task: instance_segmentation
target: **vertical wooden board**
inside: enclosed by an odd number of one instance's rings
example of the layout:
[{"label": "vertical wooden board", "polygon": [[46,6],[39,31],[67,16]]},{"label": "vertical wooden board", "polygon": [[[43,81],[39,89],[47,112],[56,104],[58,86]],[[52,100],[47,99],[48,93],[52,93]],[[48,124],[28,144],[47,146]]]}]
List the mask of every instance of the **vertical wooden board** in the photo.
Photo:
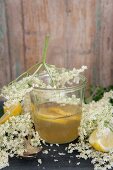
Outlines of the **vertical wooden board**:
[{"label": "vertical wooden board", "polygon": [[66,6],[66,10],[67,16],[65,22],[65,33],[67,36],[67,41],[66,39],[67,45],[68,60],[67,64],[69,68],[72,67],[77,67],[77,68],[83,65],[87,65],[88,66],[88,70],[86,75],[90,84],[92,81],[92,69],[94,61],[94,56],[93,51],[95,32],[95,0],[89,1],[91,0],[85,0],[87,1],[81,0],[71,0],[69,1],[67,0]]},{"label": "vertical wooden board", "polygon": [[10,80],[10,63],[9,58],[8,47],[7,32],[7,27],[6,20],[5,9],[4,0],[0,0],[0,89],[3,85],[7,84]]},{"label": "vertical wooden board", "polygon": [[112,67],[113,67],[112,63],[113,59],[112,47],[113,41],[113,1],[111,0],[108,1],[104,0],[102,1],[101,2],[101,6],[102,10],[101,19],[102,23],[101,24],[100,43],[100,60],[99,64],[100,68],[99,73],[100,71],[100,85],[107,86],[113,83]]},{"label": "vertical wooden board", "polygon": [[24,70],[24,45],[23,28],[23,18],[22,13],[21,0],[5,0],[7,16],[8,27],[9,45],[11,63],[12,79],[14,79],[21,74]]},{"label": "vertical wooden board", "polygon": [[44,42],[45,35],[50,34],[50,40],[48,52],[47,57],[47,62],[55,64],[59,66],[65,65],[66,52],[66,48],[64,32],[64,27],[65,7],[64,2],[66,1],[46,0],[34,0],[36,1],[28,0],[23,0],[24,17],[25,25],[25,33],[26,53],[27,68],[37,61],[37,57],[39,62],[41,59]]},{"label": "vertical wooden board", "polygon": [[[43,47],[44,36],[49,33],[50,35],[50,40],[48,52],[47,57],[47,61],[52,64],[54,64],[60,67],[65,66],[66,66],[67,59],[66,42],[66,38],[64,30],[65,28],[65,0],[60,1],[52,0],[46,0],[42,1],[37,1],[38,3],[38,10],[39,26],[39,49],[42,49]],[[41,55],[41,50],[40,53]]]},{"label": "vertical wooden board", "polygon": [[33,1],[34,0],[24,0],[22,1],[23,3],[23,7],[24,23],[24,29],[25,45],[25,54],[26,68],[28,68],[32,65],[39,61],[39,52],[37,38],[38,34],[37,36],[37,31],[39,27],[39,24],[37,14],[37,9],[38,11],[37,4],[37,0]]},{"label": "vertical wooden board", "polygon": [[96,85],[97,87],[100,83],[100,74],[99,76],[100,68],[99,64],[100,62],[100,44],[101,46],[100,42],[101,26],[101,21],[102,23],[101,18],[102,9],[101,6],[101,1],[96,0],[95,3],[96,3],[95,12],[95,17],[94,15],[95,20],[94,25],[95,25],[95,29],[94,44],[93,52],[94,54],[94,61],[93,65],[92,69],[93,67],[93,72],[92,77],[93,79],[92,84]]}]

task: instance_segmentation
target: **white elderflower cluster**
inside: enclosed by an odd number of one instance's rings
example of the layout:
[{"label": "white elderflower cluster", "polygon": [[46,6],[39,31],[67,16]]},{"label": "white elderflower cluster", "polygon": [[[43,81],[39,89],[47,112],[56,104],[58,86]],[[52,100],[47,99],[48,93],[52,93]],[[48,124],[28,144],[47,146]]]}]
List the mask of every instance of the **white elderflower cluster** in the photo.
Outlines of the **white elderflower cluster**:
[{"label": "white elderflower cluster", "polygon": [[74,84],[79,84],[80,78],[80,74],[84,72],[87,68],[87,66],[83,66],[79,69],[74,68],[71,70],[66,69],[64,68],[60,69],[56,69],[56,68],[57,67],[53,66],[49,68],[49,71],[51,76],[54,83],[57,88],[63,88],[68,87]]},{"label": "white elderflower cluster", "polygon": [[[29,75],[18,81],[14,81],[7,86],[4,86],[1,91],[1,96],[5,98],[6,102],[5,101],[5,105],[9,107],[11,105],[21,101],[24,101],[26,94],[30,93],[33,89],[34,87],[50,89],[56,89],[69,87],[73,85],[74,83],[74,85],[78,84],[81,78],[81,73],[83,73],[87,68],[87,66],[83,66],[79,69],[74,68],[71,70],[70,70],[63,68],[59,68],[61,69],[54,67],[56,66],[49,66],[48,69],[49,72],[46,71],[42,72],[43,73],[39,75],[38,73],[34,75]],[[46,81],[43,77],[43,75],[48,75],[49,79],[47,80]],[[53,83],[54,81],[54,85],[53,87]]]},{"label": "white elderflower cluster", "polygon": [[8,157],[8,153],[3,150],[0,149],[0,169],[5,168],[7,166],[9,166]]},{"label": "white elderflower cluster", "polygon": [[76,95],[72,95],[71,97],[66,96],[64,92],[64,94],[62,93],[63,94],[59,93],[61,94],[55,93],[50,97],[52,98],[49,98],[50,103],[51,102],[55,102],[59,104],[64,104],[62,105],[68,104],[75,105],[80,104],[80,98],[77,98]]},{"label": "white elderflower cluster", "polygon": [[[69,87],[73,85],[74,83],[74,85],[78,84],[81,78],[80,74],[86,70],[87,68],[87,66],[83,66],[79,69],[73,68],[73,70],[69,70],[62,68],[61,69],[54,67],[56,66],[50,66],[52,67],[48,67],[49,71],[49,75],[47,71],[41,72],[43,73],[39,75],[38,73],[33,76],[34,75],[31,75],[27,76],[22,79],[21,80],[12,82],[10,85],[6,86],[3,87],[1,92],[1,96],[5,98],[5,104],[8,108],[11,105],[16,103],[20,101],[24,101],[26,94],[30,93],[33,89],[35,87],[51,89],[66,88],[67,86]],[[49,80],[45,80],[43,77],[43,75],[47,75],[49,76]],[[53,87],[53,83],[54,81],[54,85]]]},{"label": "white elderflower cluster", "polygon": [[29,86],[29,81],[31,77],[29,76],[27,77],[26,77],[21,80],[17,82],[12,83],[11,85],[5,86],[2,88],[1,95],[3,97],[6,99],[5,105],[8,106],[9,106],[18,102],[18,101],[22,101],[26,93],[29,93],[32,89],[33,88]]},{"label": "white elderflower cluster", "polygon": [[36,133],[33,128],[33,123],[31,117],[29,113],[27,113],[22,115],[14,117],[11,117],[10,120],[5,123],[1,125],[0,126],[0,169],[4,167],[9,165],[8,161],[8,157],[13,157],[15,155],[23,155],[24,150],[25,152],[24,139],[25,137],[30,135],[31,137],[32,135],[31,144],[33,146],[39,146],[40,144],[40,138],[37,131]]},{"label": "white elderflower cluster", "polygon": [[112,99],[113,93],[113,91],[111,91],[106,93],[105,93],[102,99],[101,100],[97,102],[93,101],[90,103],[83,106],[83,111],[81,123],[80,130],[80,136],[81,140],[83,140],[88,137],[89,137],[89,136],[92,132],[94,130],[98,127],[99,131],[101,131],[102,134],[102,130],[103,130],[106,124],[106,127],[108,123],[108,126],[111,121],[113,117],[113,107],[110,103],[109,101],[111,97]]},{"label": "white elderflower cluster", "polygon": [[68,152],[71,153],[75,150],[78,150],[80,154],[75,157],[87,159],[90,158],[93,160],[90,162],[94,164],[94,169],[97,170],[105,170],[113,168],[113,150],[107,153],[99,152],[92,148],[88,141],[88,139],[90,135],[94,130],[98,128],[101,133],[100,136],[105,128],[106,127],[108,127],[112,129],[113,125],[113,106],[109,103],[110,98],[113,98],[113,91],[109,91],[111,92],[106,92],[101,100],[97,102],[94,102],[94,101],[89,104],[83,106],[83,113],[81,122],[79,130],[80,137],[79,138],[79,142],[75,144],[70,144],[68,148]]}]

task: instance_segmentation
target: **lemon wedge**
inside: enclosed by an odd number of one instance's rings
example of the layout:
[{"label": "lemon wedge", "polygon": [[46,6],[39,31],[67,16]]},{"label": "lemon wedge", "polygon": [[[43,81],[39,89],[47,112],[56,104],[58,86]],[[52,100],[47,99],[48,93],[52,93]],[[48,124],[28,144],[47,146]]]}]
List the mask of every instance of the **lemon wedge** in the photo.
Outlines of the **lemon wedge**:
[{"label": "lemon wedge", "polygon": [[63,110],[57,107],[52,107],[48,108],[49,113],[50,112],[53,112],[55,116],[56,114],[58,117],[58,113],[60,116],[65,116],[66,114]]},{"label": "lemon wedge", "polygon": [[61,117],[65,116],[65,112],[59,108],[56,108],[52,107],[50,108],[41,108],[38,113],[38,114],[35,115],[36,118],[37,116],[38,121],[41,120],[42,121],[54,123],[61,123],[62,124],[63,123],[64,124],[68,121],[64,118]]},{"label": "lemon wedge", "polygon": [[112,148],[113,150],[113,133],[109,128],[105,128],[104,131],[105,132],[100,135],[98,135],[98,130],[94,130],[90,136],[89,138],[89,142],[94,149],[101,152],[109,152]]},{"label": "lemon wedge", "polygon": [[4,106],[4,114],[0,119],[0,124],[2,124],[6,122],[8,120],[10,120],[8,119],[12,116],[16,116],[20,115],[22,111],[22,107],[19,101],[17,104],[12,105],[9,107]]}]

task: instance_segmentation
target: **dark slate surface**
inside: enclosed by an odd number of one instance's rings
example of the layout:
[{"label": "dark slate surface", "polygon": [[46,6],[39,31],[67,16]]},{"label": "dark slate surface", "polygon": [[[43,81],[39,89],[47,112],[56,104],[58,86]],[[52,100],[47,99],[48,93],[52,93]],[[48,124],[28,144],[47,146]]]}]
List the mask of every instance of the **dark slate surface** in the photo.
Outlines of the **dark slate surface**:
[{"label": "dark slate surface", "polygon": [[[67,153],[67,151],[65,151],[65,148],[69,145],[67,144],[56,146],[57,145],[50,146],[48,143],[46,147],[46,145],[43,146],[43,150],[48,150],[48,154],[45,154],[41,152],[38,154],[36,158],[24,159],[26,158],[19,159],[21,158],[10,158],[10,166],[3,169],[6,170],[45,170],[43,169],[50,170],[58,170],[56,169],[65,170],[93,170],[93,166],[90,162],[90,160],[78,159],[76,158],[77,152],[78,151],[76,151],[71,154]],[[0,102],[0,110],[2,110],[3,102]],[[39,164],[37,160],[40,159],[42,160],[42,164]],[[59,155],[59,153],[65,153],[65,155]],[[80,162],[80,165],[77,165],[78,162]],[[56,160],[58,161],[55,161]]]},{"label": "dark slate surface", "polygon": [[[3,169],[6,170],[38,170],[36,169],[41,170],[45,169],[48,170],[55,170],[59,169],[64,170],[93,170],[93,165],[91,165],[90,160],[84,161],[86,160],[80,159],[80,160],[76,158],[76,156],[77,152],[71,153],[73,154],[68,154],[65,150],[66,145],[60,145],[59,147],[55,145],[52,146],[52,147],[48,145],[48,146],[43,147],[47,149],[47,150],[51,149],[50,150],[48,154],[40,153],[37,156],[37,158],[29,159],[21,158],[23,159],[18,158],[14,158],[10,159],[10,166],[6,168]],[[39,164],[37,160],[40,159],[42,160],[42,164]],[[62,155],[62,156],[58,154],[59,152],[62,153],[66,153],[66,155]],[[80,166],[76,165],[78,161],[79,163],[80,161]],[[59,160],[55,162],[54,160]],[[69,162],[70,159],[70,164]]]}]

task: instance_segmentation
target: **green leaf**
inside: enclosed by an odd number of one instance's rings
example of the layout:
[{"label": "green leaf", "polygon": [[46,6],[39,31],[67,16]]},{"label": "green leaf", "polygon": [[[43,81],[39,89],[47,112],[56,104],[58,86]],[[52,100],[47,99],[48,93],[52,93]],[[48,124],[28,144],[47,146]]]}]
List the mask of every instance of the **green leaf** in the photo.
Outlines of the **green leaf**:
[{"label": "green leaf", "polygon": [[1,118],[4,113],[3,106],[3,102],[0,102],[0,116]]},{"label": "green leaf", "polygon": [[[99,101],[103,96],[105,92],[110,92],[108,91],[113,90],[113,85],[111,85],[105,88],[100,86],[98,87],[91,85],[91,87],[89,89],[90,97],[89,98],[85,98],[85,102],[86,104],[92,101],[92,100],[97,101]],[[110,102],[113,106],[113,99],[110,99]]]}]

